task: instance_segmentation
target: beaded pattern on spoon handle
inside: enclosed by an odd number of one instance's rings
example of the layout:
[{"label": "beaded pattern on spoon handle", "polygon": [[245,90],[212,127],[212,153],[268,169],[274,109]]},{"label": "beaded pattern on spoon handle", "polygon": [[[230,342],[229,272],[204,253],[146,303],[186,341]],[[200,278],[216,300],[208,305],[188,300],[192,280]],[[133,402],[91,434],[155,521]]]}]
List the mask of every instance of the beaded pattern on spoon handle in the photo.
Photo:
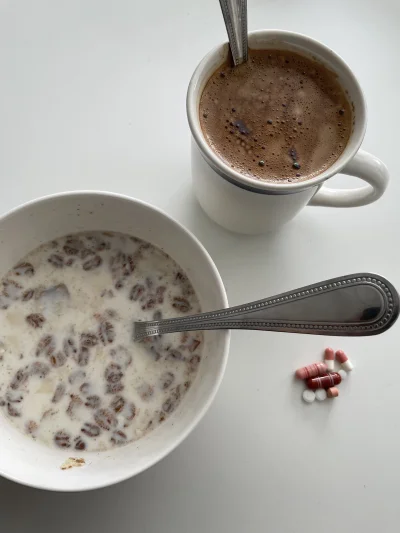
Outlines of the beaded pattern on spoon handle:
[{"label": "beaded pattern on spoon handle", "polygon": [[[354,336],[375,335],[388,329],[397,319],[399,312],[399,299],[396,289],[384,278],[375,274],[361,273],[332,279],[269,298],[249,303],[244,305],[182,318],[175,318],[167,320],[135,323],[135,339],[166,333],[180,331],[215,329],[248,329],[342,336]],[[354,297],[346,302],[348,308],[354,303],[357,320],[345,320],[340,316],[348,309],[339,309],[338,316],[335,320],[324,318],[322,309],[319,320],[307,319],[307,313],[316,311],[311,307],[298,318],[299,312],[308,300],[321,303],[321,297],[326,301],[326,306],[329,312],[329,304],[335,291],[345,291],[349,288],[357,288],[360,302],[354,302]],[[286,319],[273,318],[274,309],[285,308],[287,315]],[[300,303],[292,319],[290,316],[296,302]],[[368,312],[374,314],[368,317]],[[373,303],[379,305],[374,307]]]}]

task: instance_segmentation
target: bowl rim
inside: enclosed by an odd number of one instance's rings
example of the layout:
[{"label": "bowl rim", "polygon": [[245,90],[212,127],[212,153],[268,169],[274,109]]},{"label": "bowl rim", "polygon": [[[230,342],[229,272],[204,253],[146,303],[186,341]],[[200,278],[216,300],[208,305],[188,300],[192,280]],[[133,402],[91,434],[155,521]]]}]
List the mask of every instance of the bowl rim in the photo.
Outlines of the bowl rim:
[{"label": "bowl rim", "polygon": [[[173,451],[176,447],[182,443],[198,424],[207,412],[215,398],[222,381],[226,368],[228,357],[231,337],[230,330],[221,330],[223,348],[221,356],[222,360],[221,368],[207,399],[201,409],[198,410],[191,421],[175,440],[158,455],[154,461],[135,469],[131,463],[127,462],[126,472],[110,480],[91,483],[90,478],[78,488],[66,488],[52,487],[51,483],[38,481],[28,481],[19,477],[4,473],[0,470],[0,476],[15,482],[29,487],[56,492],[80,492],[108,487],[129,479],[143,472],[156,464]],[[0,224],[6,219],[36,204],[50,202],[56,199],[64,197],[95,196],[100,197],[110,197],[131,202],[142,206],[157,213],[171,222],[179,232],[184,232],[203,255],[211,270],[216,282],[222,304],[221,308],[229,306],[226,291],[220,274],[213,260],[207,250],[194,234],[178,221],[161,209],[145,201],[123,194],[97,190],[74,190],[45,195],[25,202],[0,215]]]}]

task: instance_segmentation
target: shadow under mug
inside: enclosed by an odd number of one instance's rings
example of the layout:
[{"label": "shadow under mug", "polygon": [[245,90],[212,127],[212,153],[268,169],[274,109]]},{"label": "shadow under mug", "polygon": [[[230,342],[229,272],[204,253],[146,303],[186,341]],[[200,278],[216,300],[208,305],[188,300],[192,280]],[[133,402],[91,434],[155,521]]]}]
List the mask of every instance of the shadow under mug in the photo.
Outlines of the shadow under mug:
[{"label": "shadow under mug", "polygon": [[[354,207],[366,205],[379,199],[387,188],[389,177],[386,166],[376,157],[360,149],[366,128],[366,105],[361,88],[355,76],[345,62],[326,46],[304,35],[280,30],[262,30],[249,33],[249,46],[254,49],[277,49],[294,51],[322,63],[337,76],[339,82],[347,94],[354,111],[354,123],[352,133],[344,151],[334,164],[314,178],[299,183],[279,183],[265,182],[245,176],[234,170],[215,154],[203,136],[199,118],[199,105],[202,92],[210,76],[226,59],[229,52],[228,43],[216,47],[200,62],[191,79],[187,95],[187,116],[192,135],[192,176],[195,193],[202,208],[214,221],[229,230],[247,234],[258,234],[277,229],[290,220],[306,205],[332,207]],[[323,186],[324,182],[339,172],[358,177],[368,183],[364,186],[352,189],[333,189]]]}]

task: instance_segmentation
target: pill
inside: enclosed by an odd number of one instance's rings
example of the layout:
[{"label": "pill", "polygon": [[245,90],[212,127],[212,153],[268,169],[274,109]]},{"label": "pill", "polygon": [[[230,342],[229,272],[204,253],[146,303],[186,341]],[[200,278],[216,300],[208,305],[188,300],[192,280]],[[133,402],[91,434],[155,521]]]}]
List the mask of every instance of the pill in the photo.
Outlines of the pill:
[{"label": "pill", "polygon": [[327,389],[336,385],[340,384],[341,380],[341,376],[336,372],[332,372],[323,376],[315,377],[307,380],[306,383],[308,388],[315,390],[320,388]]},{"label": "pill", "polygon": [[304,390],[302,395],[303,399],[306,403],[310,403],[314,402],[316,395],[312,390],[307,389],[305,390]]},{"label": "pill", "polygon": [[333,349],[329,347],[325,349],[324,356],[324,361],[329,371],[333,371],[334,369],[334,358],[335,354]]},{"label": "pill", "polygon": [[327,371],[327,366],[323,363],[315,363],[313,364],[312,364],[296,370],[295,375],[298,379],[306,379],[318,376],[324,375]]},{"label": "pill", "polygon": [[339,392],[338,388],[334,387],[327,389],[327,397],[330,398],[334,398],[339,396]]},{"label": "pill", "polygon": [[347,375],[347,372],[345,370],[341,369],[338,372],[339,375],[341,376],[342,380],[346,379]]},{"label": "pill", "polygon": [[339,362],[344,370],[347,372],[352,371],[354,367],[353,366],[353,365],[343,350],[339,350],[337,351],[336,352],[336,358]]},{"label": "pill", "polygon": [[324,401],[327,397],[327,393],[325,389],[317,389],[315,393],[315,396],[318,401]]}]

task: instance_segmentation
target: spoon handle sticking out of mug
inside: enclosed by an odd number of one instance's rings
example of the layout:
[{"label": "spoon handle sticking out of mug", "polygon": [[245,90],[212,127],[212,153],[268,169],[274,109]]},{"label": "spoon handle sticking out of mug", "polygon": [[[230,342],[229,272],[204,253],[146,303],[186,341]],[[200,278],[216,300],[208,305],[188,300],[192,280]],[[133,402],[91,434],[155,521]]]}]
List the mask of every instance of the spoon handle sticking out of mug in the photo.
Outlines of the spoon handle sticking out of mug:
[{"label": "spoon handle sticking out of mug", "polygon": [[220,4],[229,40],[234,65],[237,66],[244,62],[246,62],[248,58],[248,42],[247,19],[247,0],[220,0]]},{"label": "spoon handle sticking out of mug", "polygon": [[261,300],[230,308],[195,315],[156,321],[134,323],[134,340],[140,340],[146,337],[175,332],[202,330],[233,329],[244,329],[335,336],[367,336],[382,333],[393,325],[399,314],[399,295],[391,283],[381,276],[368,273],[358,273],[331,279]]}]

